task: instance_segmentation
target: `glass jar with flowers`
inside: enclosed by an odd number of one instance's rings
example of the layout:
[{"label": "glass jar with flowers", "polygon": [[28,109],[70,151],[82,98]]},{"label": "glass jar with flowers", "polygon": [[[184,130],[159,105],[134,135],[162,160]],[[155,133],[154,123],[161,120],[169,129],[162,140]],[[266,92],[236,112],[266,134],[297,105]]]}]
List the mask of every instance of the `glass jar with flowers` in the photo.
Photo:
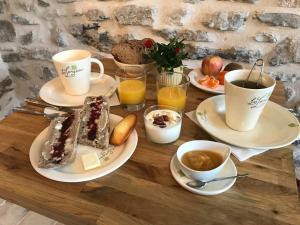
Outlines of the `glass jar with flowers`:
[{"label": "glass jar with flowers", "polygon": [[157,100],[159,105],[166,105],[171,106],[175,108],[179,111],[183,111],[185,107],[187,93],[187,89],[189,84],[189,77],[183,73],[183,65],[182,60],[186,58],[187,54],[185,51],[185,45],[181,39],[180,41],[174,37],[168,44],[160,43],[155,43],[150,39],[146,40],[144,44],[146,48],[146,53],[148,58],[154,61],[158,72],[156,81],[157,85]]},{"label": "glass jar with flowers", "polygon": [[163,83],[167,85],[168,84],[172,85],[180,83],[181,76],[177,74],[183,73],[183,65],[182,61],[187,57],[187,53],[185,51],[185,44],[182,42],[185,40],[179,40],[176,38],[172,38],[167,44],[154,42],[152,39],[147,39],[144,43],[146,50],[146,55],[149,59],[154,61],[157,69],[159,73],[158,79]]}]

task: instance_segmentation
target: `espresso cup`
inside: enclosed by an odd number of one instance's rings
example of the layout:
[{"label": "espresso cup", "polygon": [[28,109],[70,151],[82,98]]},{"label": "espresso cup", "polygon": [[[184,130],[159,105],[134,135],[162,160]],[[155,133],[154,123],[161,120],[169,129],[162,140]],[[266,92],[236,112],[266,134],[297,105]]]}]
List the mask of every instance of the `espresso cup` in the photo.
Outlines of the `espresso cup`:
[{"label": "espresso cup", "polygon": [[[264,108],[268,101],[272,93],[276,83],[274,79],[268,74],[262,73],[262,78],[260,82],[264,87],[259,89],[255,89],[245,88],[234,84],[231,82],[237,81],[246,80],[251,70],[235,70],[228,72],[225,76],[225,116],[226,124],[231,128],[238,131],[248,131],[254,129],[262,113]],[[259,79],[260,71],[252,71],[249,81],[255,82],[256,83]]]},{"label": "espresso cup", "polygon": [[[91,53],[86,50],[68,50],[56,54],[52,58],[55,67],[59,78],[62,83],[67,94],[74,95],[81,95],[85,94],[89,91],[91,82],[92,81],[98,80],[102,78],[104,74],[104,68],[102,63],[97,59],[91,57]],[[99,72],[99,76],[93,77],[91,75],[91,63],[95,63],[99,65],[100,70]]]}]

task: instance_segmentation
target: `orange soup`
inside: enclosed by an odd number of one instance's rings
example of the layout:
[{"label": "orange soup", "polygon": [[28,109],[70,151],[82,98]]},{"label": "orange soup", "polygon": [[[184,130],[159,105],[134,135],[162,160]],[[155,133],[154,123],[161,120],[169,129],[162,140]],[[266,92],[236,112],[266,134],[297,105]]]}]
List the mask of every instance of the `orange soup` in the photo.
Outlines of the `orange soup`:
[{"label": "orange soup", "polygon": [[181,160],[184,165],[191,169],[201,171],[206,171],[211,170],[217,167],[222,164],[223,160],[223,156],[215,152],[207,150],[194,150],[192,151],[187,152],[182,156]]}]

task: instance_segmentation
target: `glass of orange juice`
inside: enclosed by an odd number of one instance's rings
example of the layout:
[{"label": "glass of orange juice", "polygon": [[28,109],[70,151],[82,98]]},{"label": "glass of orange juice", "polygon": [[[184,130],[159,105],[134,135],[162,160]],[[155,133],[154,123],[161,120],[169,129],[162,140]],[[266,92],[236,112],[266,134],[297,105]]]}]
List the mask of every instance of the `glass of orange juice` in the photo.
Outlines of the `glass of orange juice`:
[{"label": "glass of orange juice", "polygon": [[126,71],[122,69],[118,69],[115,75],[118,84],[118,88],[117,89],[120,102],[120,103],[123,107],[129,111],[137,111],[141,109],[145,106],[146,83],[146,71],[142,69],[138,69],[133,73],[129,73],[128,70]]},{"label": "glass of orange juice", "polygon": [[170,73],[162,73],[158,75],[156,83],[157,87],[157,100],[159,105],[163,105],[170,106],[174,108],[179,112],[183,112],[185,108],[187,96],[187,91],[189,84],[190,80],[188,76],[182,73],[177,73],[174,72]]}]

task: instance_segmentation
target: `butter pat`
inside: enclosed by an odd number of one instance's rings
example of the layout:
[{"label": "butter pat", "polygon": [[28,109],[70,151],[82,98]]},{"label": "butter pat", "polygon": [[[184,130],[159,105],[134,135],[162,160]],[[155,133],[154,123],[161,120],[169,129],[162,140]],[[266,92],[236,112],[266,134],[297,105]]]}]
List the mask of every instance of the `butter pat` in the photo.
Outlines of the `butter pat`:
[{"label": "butter pat", "polygon": [[90,152],[92,153],[85,154],[81,156],[81,159],[84,169],[87,170],[93,169],[100,166],[101,165],[100,161],[96,152]]}]

